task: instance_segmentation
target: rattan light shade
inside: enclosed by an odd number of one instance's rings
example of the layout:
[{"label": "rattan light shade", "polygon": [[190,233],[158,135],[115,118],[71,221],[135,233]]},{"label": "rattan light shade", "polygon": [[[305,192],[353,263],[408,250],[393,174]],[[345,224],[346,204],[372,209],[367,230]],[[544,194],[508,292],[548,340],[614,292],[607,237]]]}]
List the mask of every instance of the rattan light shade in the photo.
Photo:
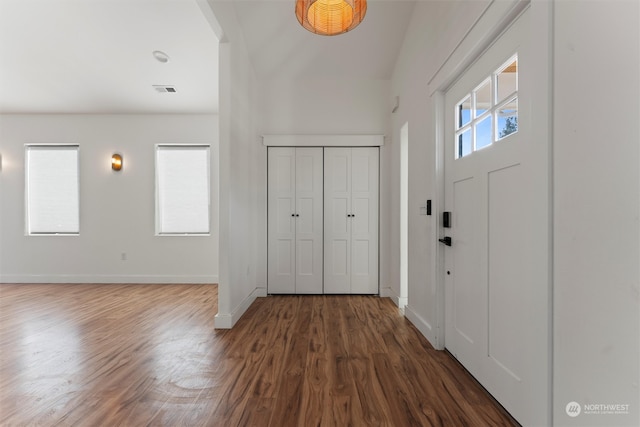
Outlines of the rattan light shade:
[{"label": "rattan light shade", "polygon": [[296,0],[296,16],[301,25],[309,31],[321,35],[337,35],[350,31],[360,24],[365,17],[367,6],[366,0]]}]

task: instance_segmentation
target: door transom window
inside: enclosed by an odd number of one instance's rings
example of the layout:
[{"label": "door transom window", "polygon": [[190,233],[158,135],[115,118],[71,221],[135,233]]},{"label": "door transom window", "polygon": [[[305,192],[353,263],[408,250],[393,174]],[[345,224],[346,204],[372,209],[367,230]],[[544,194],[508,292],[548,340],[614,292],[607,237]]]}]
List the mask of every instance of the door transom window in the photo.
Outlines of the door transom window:
[{"label": "door transom window", "polygon": [[455,158],[461,158],[501,140],[518,131],[518,59],[516,53],[456,104],[455,122]]}]

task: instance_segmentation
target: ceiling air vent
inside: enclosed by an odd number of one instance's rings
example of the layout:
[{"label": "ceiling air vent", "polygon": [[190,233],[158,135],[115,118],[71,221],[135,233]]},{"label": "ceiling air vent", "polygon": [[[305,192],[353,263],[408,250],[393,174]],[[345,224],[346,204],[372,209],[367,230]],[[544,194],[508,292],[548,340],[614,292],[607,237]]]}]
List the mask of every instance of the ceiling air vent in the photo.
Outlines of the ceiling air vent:
[{"label": "ceiling air vent", "polygon": [[171,86],[163,85],[153,85],[153,87],[157,92],[162,93],[175,93],[176,91],[175,87]]}]

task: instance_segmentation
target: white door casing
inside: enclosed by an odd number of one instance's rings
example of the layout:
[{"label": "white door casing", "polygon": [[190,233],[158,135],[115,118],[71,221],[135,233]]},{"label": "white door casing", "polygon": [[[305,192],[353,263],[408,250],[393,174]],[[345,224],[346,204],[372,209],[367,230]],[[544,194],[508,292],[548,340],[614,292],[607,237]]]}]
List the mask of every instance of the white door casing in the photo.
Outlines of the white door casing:
[{"label": "white door casing", "polygon": [[268,293],[309,293],[318,294],[322,293],[322,237],[323,222],[322,215],[323,156],[322,148],[271,147],[268,153]]},{"label": "white door casing", "polygon": [[324,265],[325,293],[348,294],[378,294],[378,201],[379,149],[374,147],[361,148],[325,148],[325,200],[324,204],[325,214]]},{"label": "white door casing", "polygon": [[[445,247],[445,346],[517,420],[525,425],[544,425],[547,421],[547,406],[545,389],[547,349],[548,331],[536,324],[536,314],[542,318],[540,324],[546,325],[546,283],[532,280],[529,265],[543,265],[547,255],[538,240],[547,238],[548,218],[534,216],[536,204],[548,203],[544,180],[536,181],[536,168],[547,168],[546,164],[537,163],[545,159],[535,155],[531,118],[532,78],[529,51],[529,11],[525,11],[513,24],[446,92],[444,118],[444,180],[445,210],[452,213],[452,228],[444,228],[444,235],[452,237],[452,247]],[[518,61],[518,132],[461,158],[456,159],[456,106],[487,77],[516,53]]]}]

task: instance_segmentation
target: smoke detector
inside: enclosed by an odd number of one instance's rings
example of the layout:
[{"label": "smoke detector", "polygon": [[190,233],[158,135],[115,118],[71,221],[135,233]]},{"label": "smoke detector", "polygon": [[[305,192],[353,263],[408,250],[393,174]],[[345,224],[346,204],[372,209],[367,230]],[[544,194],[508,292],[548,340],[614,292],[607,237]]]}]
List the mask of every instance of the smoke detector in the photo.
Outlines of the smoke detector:
[{"label": "smoke detector", "polygon": [[169,62],[169,56],[164,52],[157,50],[152,52],[153,57],[159,62],[161,63],[165,63]]},{"label": "smoke detector", "polygon": [[152,85],[155,90],[159,93],[175,93],[176,91],[175,87],[174,86],[162,85]]}]

